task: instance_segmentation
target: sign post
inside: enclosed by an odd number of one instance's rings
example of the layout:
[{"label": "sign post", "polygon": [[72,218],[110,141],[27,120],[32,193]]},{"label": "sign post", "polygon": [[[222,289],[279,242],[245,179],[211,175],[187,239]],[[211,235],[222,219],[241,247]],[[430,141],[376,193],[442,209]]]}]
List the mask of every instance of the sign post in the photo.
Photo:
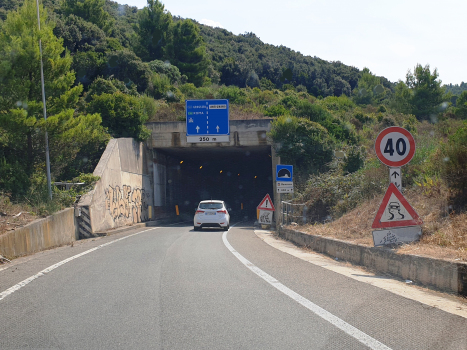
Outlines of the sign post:
[{"label": "sign post", "polygon": [[401,167],[407,164],[413,157],[415,153],[415,142],[413,137],[408,130],[399,127],[390,127],[383,130],[378,136],[375,143],[375,150],[378,157],[381,162],[389,167],[389,173],[390,183],[371,227],[378,230],[373,231],[374,246],[379,246],[389,244],[395,244],[405,242],[413,242],[421,237],[421,228],[422,220],[401,193],[402,189],[402,180]]},{"label": "sign post", "polygon": [[186,100],[186,129],[187,143],[198,143],[221,142],[230,142],[229,115],[229,101],[225,99],[223,100]]},{"label": "sign post", "polygon": [[413,157],[415,153],[415,142],[413,137],[410,132],[403,128],[394,126],[384,129],[378,136],[375,143],[375,150],[378,157],[381,162],[389,167],[390,182],[395,184],[398,189],[402,191],[401,171],[400,167],[407,164]]}]

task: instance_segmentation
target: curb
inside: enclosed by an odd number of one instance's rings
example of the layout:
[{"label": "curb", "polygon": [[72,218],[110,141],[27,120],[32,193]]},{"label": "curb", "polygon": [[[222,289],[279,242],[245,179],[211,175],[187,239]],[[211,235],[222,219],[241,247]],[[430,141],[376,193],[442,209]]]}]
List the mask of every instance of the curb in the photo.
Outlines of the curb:
[{"label": "curb", "polygon": [[456,293],[467,298],[467,263],[456,263],[443,260],[411,255],[397,254],[393,250],[386,248],[381,248],[369,247],[329,238],[311,235],[298,231],[280,227],[278,231],[279,236],[294,243],[299,246],[303,246],[323,254],[361,266],[368,268],[382,274],[389,274],[407,280],[411,280],[415,283],[446,292]]}]

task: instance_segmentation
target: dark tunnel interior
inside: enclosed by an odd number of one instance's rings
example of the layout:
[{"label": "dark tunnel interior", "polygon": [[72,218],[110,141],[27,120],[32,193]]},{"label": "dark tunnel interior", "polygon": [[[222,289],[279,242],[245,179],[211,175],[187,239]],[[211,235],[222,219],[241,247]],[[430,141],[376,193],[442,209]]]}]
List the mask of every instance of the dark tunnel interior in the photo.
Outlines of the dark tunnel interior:
[{"label": "dark tunnel interior", "polygon": [[167,175],[166,194],[168,210],[172,210],[177,204],[181,216],[191,217],[194,213],[199,201],[213,199],[226,201],[232,220],[251,219],[256,219],[256,208],[267,193],[273,198],[273,178],[272,169],[271,146],[264,145],[252,147],[216,147],[194,148],[178,148],[158,150],[167,156]]}]

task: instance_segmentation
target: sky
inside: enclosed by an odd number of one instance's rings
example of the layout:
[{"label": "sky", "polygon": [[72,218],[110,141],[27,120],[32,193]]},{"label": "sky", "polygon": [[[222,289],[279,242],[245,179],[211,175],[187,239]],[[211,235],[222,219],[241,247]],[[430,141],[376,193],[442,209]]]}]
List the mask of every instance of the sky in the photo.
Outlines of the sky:
[{"label": "sky", "polygon": [[[165,7],[173,16],[193,19],[201,23],[225,29],[237,35],[252,31],[265,43],[278,46],[282,45],[306,55],[315,56],[328,61],[340,61],[345,64],[362,69],[367,66],[374,75],[387,77],[391,82],[404,81],[408,70],[413,71],[416,64],[429,65],[432,71],[437,68],[442,84],[459,84],[467,81],[467,51],[465,19],[467,12],[467,0],[393,0],[389,1],[373,0],[291,0],[287,1],[269,0],[239,0],[235,1],[217,0],[161,0]],[[147,0],[116,0],[119,3],[142,8],[147,4]]]}]

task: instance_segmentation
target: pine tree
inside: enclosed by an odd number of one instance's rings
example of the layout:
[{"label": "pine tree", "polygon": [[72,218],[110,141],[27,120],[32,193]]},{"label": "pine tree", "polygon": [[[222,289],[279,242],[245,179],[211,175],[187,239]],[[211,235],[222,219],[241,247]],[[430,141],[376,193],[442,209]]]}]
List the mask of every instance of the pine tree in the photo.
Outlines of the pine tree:
[{"label": "pine tree", "polygon": [[169,28],[172,24],[172,17],[170,13],[166,11],[163,4],[157,0],[147,0],[147,6],[142,9],[138,14],[138,22],[135,28],[138,38],[138,42],[135,46],[134,50],[143,61],[151,61],[157,59],[163,59],[167,57],[165,48],[170,42],[170,33]]},{"label": "pine tree", "polygon": [[204,42],[197,25],[188,19],[179,21],[172,27],[172,42],[169,46],[171,61],[170,62],[179,68],[180,72],[188,77],[188,81],[198,86],[202,85],[205,77],[207,76],[207,71],[209,63]]},{"label": "pine tree", "polygon": [[[22,170],[30,178],[34,171],[43,171],[45,160],[44,132],[48,131],[52,169],[52,175],[58,176],[74,158],[83,145],[92,143],[101,144],[108,140],[108,136],[101,125],[100,115],[75,115],[74,111],[82,90],[82,85],[74,86],[75,74],[70,70],[72,59],[66,51],[64,55],[63,40],[56,38],[53,33],[54,23],[48,20],[47,11],[40,5],[41,30],[38,29],[36,6],[35,0],[25,0],[24,5],[14,12],[9,12],[0,30],[0,132],[2,140],[0,151],[0,175],[10,172],[12,163],[17,171]],[[46,103],[48,120],[44,121],[41,86],[39,38],[42,42],[42,53],[44,68]],[[22,183],[10,190],[17,193],[25,192],[29,182],[23,179]],[[0,187],[8,183],[8,179],[3,178]]]}]

